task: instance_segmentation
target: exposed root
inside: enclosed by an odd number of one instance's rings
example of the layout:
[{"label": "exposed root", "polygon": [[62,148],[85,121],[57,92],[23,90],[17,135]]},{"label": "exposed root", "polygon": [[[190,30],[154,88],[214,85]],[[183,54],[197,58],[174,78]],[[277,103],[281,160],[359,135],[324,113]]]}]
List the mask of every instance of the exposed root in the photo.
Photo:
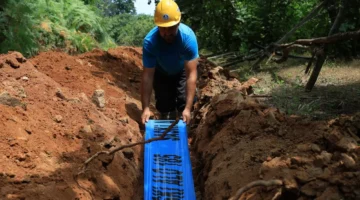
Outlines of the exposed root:
[{"label": "exposed root", "polygon": [[74,173],[73,178],[79,188],[87,192],[90,196],[91,200],[94,200],[93,194],[92,194],[91,190],[88,189],[83,186],[79,183],[78,178],[80,174],[85,173],[85,169],[84,171],[79,172],[81,173],[75,174]]},{"label": "exposed root", "polygon": [[[275,179],[277,180],[272,180],[266,181],[260,180],[254,181],[250,183],[239,189],[235,195],[228,200],[238,200],[241,196],[244,193],[250,189],[254,187],[261,186],[269,187],[270,186],[281,186],[283,185],[283,181],[281,180]],[[276,199],[279,197],[276,197],[281,195],[281,191],[279,195],[278,193],[280,192],[277,192],[274,197]]]},{"label": "exposed root", "polygon": [[282,194],[282,188],[279,188],[281,189],[277,189],[279,190],[277,191],[272,199],[272,200],[276,200],[280,198]]}]

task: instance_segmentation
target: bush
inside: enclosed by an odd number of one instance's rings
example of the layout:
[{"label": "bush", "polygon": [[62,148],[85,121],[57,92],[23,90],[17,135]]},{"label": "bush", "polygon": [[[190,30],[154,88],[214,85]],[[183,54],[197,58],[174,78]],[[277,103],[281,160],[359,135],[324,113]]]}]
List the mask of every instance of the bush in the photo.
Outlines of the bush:
[{"label": "bush", "polygon": [[0,14],[0,34],[5,38],[0,44],[0,50],[3,54],[11,50],[20,52],[28,57],[36,54],[40,51],[44,51],[56,48],[60,48],[70,53],[81,53],[96,48],[101,48],[106,49],[115,45],[112,39],[103,28],[101,16],[95,10],[95,8],[85,4],[80,0],[32,0],[24,1],[8,0]]},{"label": "bush", "polygon": [[148,15],[140,15],[123,14],[103,19],[106,21],[106,29],[109,34],[116,42],[119,45],[141,46],[143,40],[146,35],[155,25],[153,21],[153,17]]}]

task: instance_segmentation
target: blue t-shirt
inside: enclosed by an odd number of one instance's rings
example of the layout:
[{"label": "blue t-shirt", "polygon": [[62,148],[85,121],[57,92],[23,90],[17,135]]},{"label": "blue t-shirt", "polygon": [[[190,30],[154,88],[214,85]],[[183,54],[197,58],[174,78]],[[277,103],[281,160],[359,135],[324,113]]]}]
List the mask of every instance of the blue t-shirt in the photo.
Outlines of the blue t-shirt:
[{"label": "blue t-shirt", "polygon": [[192,60],[199,57],[197,40],[195,34],[190,27],[184,24],[180,23],[179,27],[178,32],[175,39],[171,44],[162,39],[159,32],[158,27],[153,28],[145,37],[143,43],[143,64],[145,68],[149,68],[160,67],[162,71],[168,74],[175,74],[180,72],[184,67],[184,62],[187,61]]}]

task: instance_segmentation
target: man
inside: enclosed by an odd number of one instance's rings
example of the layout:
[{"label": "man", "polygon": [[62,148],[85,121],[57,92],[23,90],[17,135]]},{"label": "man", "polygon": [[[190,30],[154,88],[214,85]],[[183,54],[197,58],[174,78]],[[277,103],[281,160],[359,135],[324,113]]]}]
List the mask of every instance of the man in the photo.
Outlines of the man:
[{"label": "man", "polygon": [[144,124],[148,121],[151,114],[149,106],[152,89],[154,88],[156,104],[156,109],[161,113],[161,119],[170,119],[175,118],[175,113],[181,113],[182,120],[189,125],[195,95],[197,74],[198,54],[198,46],[196,37],[192,29],[181,22],[181,14],[178,5],[172,0],[163,0],[158,3],[155,10],[154,21],[157,26],[150,31],[144,39],[143,46],[143,63],[144,67],[142,75],[141,92],[142,110],[142,123]]}]

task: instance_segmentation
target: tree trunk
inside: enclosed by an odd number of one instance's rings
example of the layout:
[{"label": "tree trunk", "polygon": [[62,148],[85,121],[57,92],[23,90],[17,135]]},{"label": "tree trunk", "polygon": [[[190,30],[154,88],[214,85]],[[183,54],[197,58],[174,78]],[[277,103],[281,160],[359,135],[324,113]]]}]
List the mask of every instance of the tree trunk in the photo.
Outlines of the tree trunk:
[{"label": "tree trunk", "polygon": [[333,23],[334,25],[337,15],[336,9],[333,9],[335,8],[331,6],[336,4],[336,1],[334,0],[328,0],[327,5],[328,5],[327,7],[327,11],[332,25]]},{"label": "tree trunk", "polygon": [[[313,88],[317,80],[318,76],[325,61],[327,56],[328,47],[327,44],[324,44],[324,46],[323,50],[319,51],[317,55],[317,60],[314,69],[308,82],[307,83],[305,90],[305,91],[310,92]],[[341,24],[343,13],[344,8],[344,4],[343,0],[342,0],[340,4],[338,13],[334,22],[329,32],[328,36],[330,36],[338,32],[339,28]]]},{"label": "tree trunk", "polygon": [[326,59],[326,52],[325,52],[327,49],[325,45],[324,45],[325,47],[318,52],[316,58],[317,56],[317,59],[313,70],[305,88],[306,93],[307,92],[310,92],[313,88],[317,80],[319,74],[324,63]]}]

